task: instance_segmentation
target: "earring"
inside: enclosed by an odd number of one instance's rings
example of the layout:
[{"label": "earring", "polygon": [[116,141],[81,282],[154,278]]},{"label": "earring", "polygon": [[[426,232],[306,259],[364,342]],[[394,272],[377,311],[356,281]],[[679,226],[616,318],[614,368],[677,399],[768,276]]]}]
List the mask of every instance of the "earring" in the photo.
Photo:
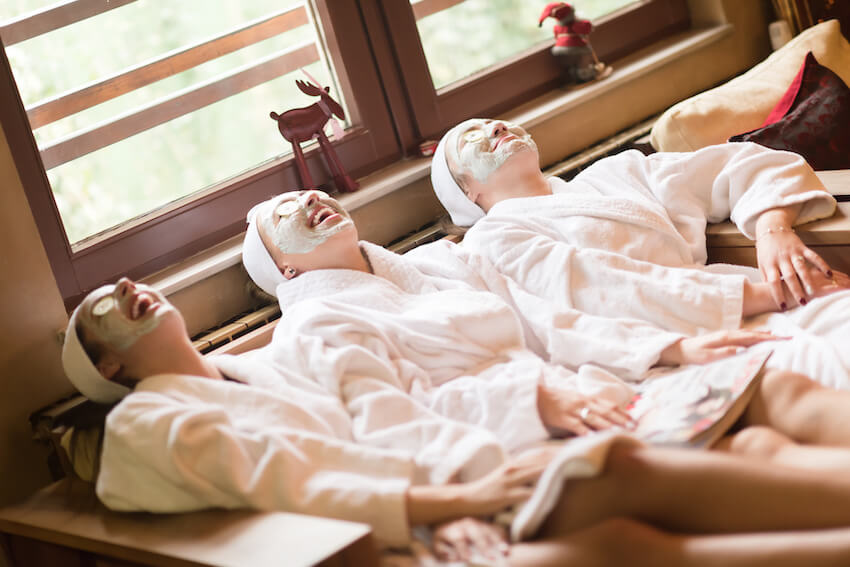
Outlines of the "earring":
[{"label": "earring", "polygon": [[284,277],[288,280],[294,278],[297,274],[297,270],[293,267],[290,266],[284,269]]}]

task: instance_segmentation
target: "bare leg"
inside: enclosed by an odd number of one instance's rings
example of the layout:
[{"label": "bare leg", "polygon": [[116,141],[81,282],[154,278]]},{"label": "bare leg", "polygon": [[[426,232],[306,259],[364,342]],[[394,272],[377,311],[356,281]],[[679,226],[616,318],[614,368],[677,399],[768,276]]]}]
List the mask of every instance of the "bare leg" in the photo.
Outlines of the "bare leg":
[{"label": "bare leg", "polygon": [[793,440],[771,428],[762,426],[752,426],[723,438],[711,448],[714,450],[754,458],[790,467],[814,470],[826,470],[850,472],[850,449],[842,447],[835,447],[804,445],[797,444]]},{"label": "bare leg", "polygon": [[829,445],[850,447],[850,392],[840,391],[825,387],[800,374],[772,370],[765,373],[760,386],[744,414],[744,420],[749,425],[763,425],[771,427],[793,439],[804,444]]},{"label": "bare leg", "polygon": [[559,502],[550,514],[541,531],[541,536],[562,536],[618,516],[634,519],[664,530],[703,534],[816,529],[850,526],[850,477],[822,471],[803,471],[721,453],[615,445],[610,452],[603,473],[596,478],[567,480]]},{"label": "bare leg", "polygon": [[669,534],[630,520],[613,519],[562,537],[514,545],[511,550],[510,564],[517,567],[546,567],[550,566],[603,567],[614,565],[627,565],[634,567],[669,565],[680,567],[794,567],[801,565],[820,567],[846,565],[850,556],[850,528],[801,532],[767,533],[705,536]]}]

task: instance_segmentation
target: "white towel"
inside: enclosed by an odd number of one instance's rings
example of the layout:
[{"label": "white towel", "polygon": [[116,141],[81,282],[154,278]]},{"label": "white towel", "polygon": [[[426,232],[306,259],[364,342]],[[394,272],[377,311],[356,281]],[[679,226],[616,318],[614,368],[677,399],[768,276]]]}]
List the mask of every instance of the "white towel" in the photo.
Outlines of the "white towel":
[{"label": "white towel", "polygon": [[459,125],[446,133],[440,141],[432,158],[431,173],[432,186],[438,198],[451,217],[452,221],[455,225],[464,227],[473,225],[476,221],[485,216],[483,209],[468,199],[466,195],[454,179],[449,169],[445,153],[445,148],[448,140],[455,142]]},{"label": "white towel", "polygon": [[243,265],[251,278],[257,286],[270,295],[274,296],[277,286],[286,281],[281,272],[263,243],[258,230],[257,222],[260,215],[269,213],[283,196],[279,195],[273,198],[255,205],[247,214],[248,226],[243,243],[242,256]]},{"label": "white towel", "polygon": [[93,401],[101,403],[112,403],[119,400],[131,391],[129,388],[108,380],[102,376],[85,351],[76,331],[77,315],[79,311],[79,306],[72,314],[67,327],[62,353],[62,361],[65,372],[72,384],[85,396]]}]

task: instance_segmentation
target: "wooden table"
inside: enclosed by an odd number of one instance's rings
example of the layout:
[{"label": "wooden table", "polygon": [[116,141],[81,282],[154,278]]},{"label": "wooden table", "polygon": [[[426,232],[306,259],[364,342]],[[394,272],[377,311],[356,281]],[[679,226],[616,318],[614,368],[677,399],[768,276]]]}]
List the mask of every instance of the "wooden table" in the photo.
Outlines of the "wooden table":
[{"label": "wooden table", "polygon": [[354,567],[378,565],[378,557],[368,525],[286,513],[213,510],[181,514],[118,513],[107,510],[95,497],[90,484],[65,479],[43,489],[21,504],[0,509],[0,540],[10,566],[125,567],[144,565],[184,567],[213,566],[303,566]]},{"label": "wooden table", "polygon": [[[838,209],[833,217],[796,226],[795,231],[807,245],[824,258],[831,267],[850,274],[850,201],[838,202]],[[732,223],[727,221],[709,226],[707,230],[708,263],[721,262],[757,266],[754,242],[742,235]],[[840,200],[850,194],[850,169],[841,171],[817,172],[829,191]]]}]

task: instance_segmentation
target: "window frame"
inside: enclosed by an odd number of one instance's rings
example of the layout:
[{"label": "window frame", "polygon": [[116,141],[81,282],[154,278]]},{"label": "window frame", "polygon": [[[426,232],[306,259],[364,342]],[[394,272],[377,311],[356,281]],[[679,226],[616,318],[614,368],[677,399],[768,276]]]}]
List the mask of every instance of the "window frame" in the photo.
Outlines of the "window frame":
[{"label": "window frame", "polygon": [[[76,305],[88,291],[124,275],[134,278],[142,278],[244,231],[246,213],[253,204],[281,192],[298,188],[299,180],[293,156],[289,155],[261,165],[246,173],[129,221],[120,227],[88,240],[82,249],[74,250],[66,235],[47,175],[3,46],[0,40],[0,119],[60,292],[68,308]],[[381,88],[365,35],[358,25],[360,14],[356,0],[316,0],[314,6],[324,29],[322,33],[332,61],[339,62],[335,67],[354,127],[347,130],[345,138],[335,144],[336,153],[352,175],[356,176],[390,163],[399,156],[397,139],[381,98],[361,94],[379,92]],[[331,181],[317,146],[304,153],[308,166],[317,185]],[[333,1],[333,11],[327,6]]]},{"label": "window frame", "polygon": [[[414,152],[422,140],[434,137],[455,123],[473,115],[495,115],[559,85],[559,70],[548,52],[551,42],[537,46],[518,57],[439,91],[434,89],[420,42],[412,7],[407,0],[313,0],[313,7],[323,28],[322,33],[353,123],[343,140],[334,143],[340,159],[354,177],[364,175]],[[291,154],[261,165],[245,174],[210,187],[187,199],[159,209],[94,238],[81,249],[75,251],[67,239],[35,139],[9,65],[5,48],[0,40],[0,120],[61,295],[70,310],[89,290],[125,275],[138,280],[243,232],[245,214],[253,204],[281,192],[298,188],[299,179]],[[686,0],[643,0],[640,4],[594,23],[593,44],[600,58],[609,62],[657,39],[690,26]],[[329,183],[329,175],[317,147],[304,153],[316,183]]]},{"label": "window frame", "polygon": [[[395,0],[379,0],[387,20],[394,23],[387,27],[397,59],[406,61],[398,69],[412,114],[412,127],[420,139],[436,136],[455,124],[472,116],[493,116],[562,85],[561,70],[549,52],[552,40],[531,48],[518,56],[470,77],[438,90],[434,88],[412,11],[406,3]],[[649,44],[661,37],[685,30],[690,26],[690,16],[686,0],[644,0],[593,22],[592,43],[599,60],[610,62]]]}]

